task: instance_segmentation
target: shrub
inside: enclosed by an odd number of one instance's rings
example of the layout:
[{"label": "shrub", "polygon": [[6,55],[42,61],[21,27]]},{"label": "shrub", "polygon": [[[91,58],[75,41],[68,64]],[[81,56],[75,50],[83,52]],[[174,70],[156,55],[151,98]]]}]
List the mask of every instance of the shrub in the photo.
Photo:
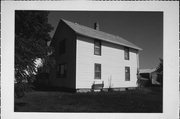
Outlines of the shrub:
[{"label": "shrub", "polygon": [[25,94],[25,88],[24,83],[20,82],[22,83],[19,82],[17,83],[15,83],[15,97],[20,98],[24,96]]},{"label": "shrub", "polygon": [[35,88],[39,89],[37,88],[44,88],[49,86],[49,73],[40,73],[36,75],[36,79],[33,84],[35,87]]}]

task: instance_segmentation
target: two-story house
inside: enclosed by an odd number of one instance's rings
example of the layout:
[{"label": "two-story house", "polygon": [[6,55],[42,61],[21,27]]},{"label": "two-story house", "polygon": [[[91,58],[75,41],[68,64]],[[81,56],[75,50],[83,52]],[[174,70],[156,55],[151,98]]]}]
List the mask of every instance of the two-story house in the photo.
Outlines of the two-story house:
[{"label": "two-story house", "polygon": [[95,29],[91,28],[75,23],[65,20],[61,19],[58,25],[50,45],[54,48],[54,54],[56,65],[51,71],[50,80],[50,85],[57,87],[62,87],[74,90],[74,91],[87,90],[87,91],[91,89],[94,83],[103,83],[105,88],[117,88],[115,89],[123,88],[136,87],[137,75],[137,71],[139,67],[139,52],[141,49],[132,43],[118,36],[113,35],[100,31],[98,24],[95,24]]}]

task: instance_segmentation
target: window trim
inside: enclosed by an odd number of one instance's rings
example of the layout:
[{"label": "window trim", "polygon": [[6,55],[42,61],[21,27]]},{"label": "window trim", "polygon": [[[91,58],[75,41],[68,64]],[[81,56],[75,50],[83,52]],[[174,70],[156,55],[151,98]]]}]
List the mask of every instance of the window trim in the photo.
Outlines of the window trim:
[{"label": "window trim", "polygon": [[[94,39],[94,55],[102,56],[101,55],[101,41],[97,39]],[[100,43],[99,44],[99,53],[97,55],[96,50],[96,42]]]},{"label": "window trim", "polygon": [[[100,80],[101,79],[101,75],[102,71],[101,64],[97,63],[95,63],[94,66],[94,79],[99,79]],[[97,72],[96,70],[96,66],[100,66],[100,72]],[[96,73],[100,73],[100,77],[98,77],[97,78]]]},{"label": "window trim", "polygon": [[[125,66],[125,81],[130,81],[131,80],[130,71],[130,67],[129,66]],[[127,75],[126,69],[127,70],[129,71]]]},{"label": "window trim", "polygon": [[[130,51],[129,47],[124,47],[124,59],[126,60],[130,60]],[[126,58],[126,54],[127,52],[127,56]]]}]

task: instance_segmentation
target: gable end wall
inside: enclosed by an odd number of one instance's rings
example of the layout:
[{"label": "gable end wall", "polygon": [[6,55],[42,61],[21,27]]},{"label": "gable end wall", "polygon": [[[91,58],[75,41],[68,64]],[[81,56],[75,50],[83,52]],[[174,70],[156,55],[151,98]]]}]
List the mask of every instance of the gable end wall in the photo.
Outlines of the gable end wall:
[{"label": "gable end wall", "polygon": [[[75,89],[75,79],[76,75],[75,71],[76,63],[76,35],[74,31],[72,29],[62,22],[60,22],[56,30],[55,34],[53,38],[53,46],[55,49],[55,53],[56,67],[54,67],[51,74],[52,74],[51,83],[54,87],[59,87],[66,88]],[[60,64],[67,64],[67,76],[64,78],[59,78],[56,76],[57,68],[57,66]],[[59,51],[60,41],[64,40],[65,38],[65,54],[60,55]]]}]

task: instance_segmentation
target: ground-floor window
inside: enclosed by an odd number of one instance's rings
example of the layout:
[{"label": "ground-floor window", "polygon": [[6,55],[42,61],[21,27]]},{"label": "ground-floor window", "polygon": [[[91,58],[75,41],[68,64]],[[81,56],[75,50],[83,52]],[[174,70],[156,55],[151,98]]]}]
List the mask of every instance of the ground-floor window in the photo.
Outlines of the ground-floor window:
[{"label": "ground-floor window", "polygon": [[57,67],[57,77],[64,78],[67,76],[67,64],[59,64]]},{"label": "ground-floor window", "polygon": [[95,70],[94,77],[96,79],[101,79],[101,64],[99,64],[95,63],[94,68],[95,69],[94,72]]},{"label": "ground-floor window", "polygon": [[130,67],[125,67],[125,81],[130,81]]}]

